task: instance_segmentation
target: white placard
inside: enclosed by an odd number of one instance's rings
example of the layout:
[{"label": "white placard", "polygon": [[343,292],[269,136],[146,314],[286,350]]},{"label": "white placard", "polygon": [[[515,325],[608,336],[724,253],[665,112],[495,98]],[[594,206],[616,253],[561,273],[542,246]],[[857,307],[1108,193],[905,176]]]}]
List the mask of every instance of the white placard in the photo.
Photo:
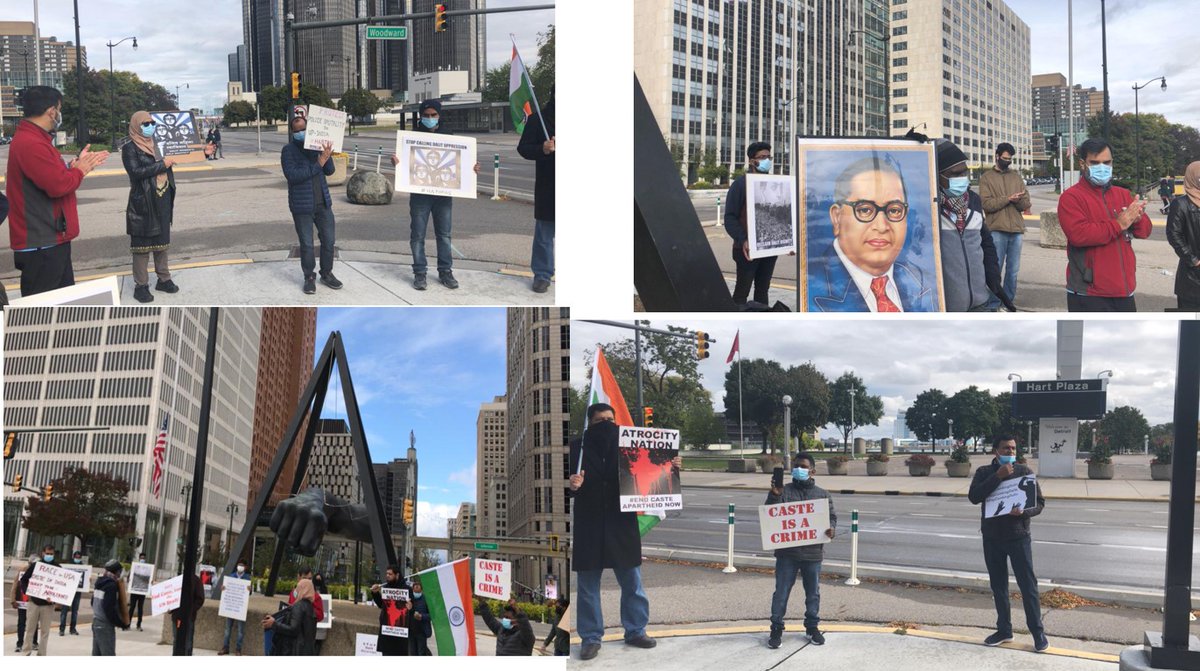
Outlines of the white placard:
[{"label": "white placard", "polygon": [[79,573],[38,561],[30,578],[26,592],[29,597],[43,599],[51,602],[70,606],[78,589],[79,579]]},{"label": "white placard", "polygon": [[507,561],[484,559],[474,559],[474,595],[504,601],[510,599],[511,585],[511,563]]},{"label": "white placard", "polygon": [[399,161],[395,167],[395,190],[403,192],[464,198],[476,198],[476,176],[474,172],[476,160],[476,140],[472,137],[408,131],[397,131],[397,154]]},{"label": "white placard", "polygon": [[228,577],[222,581],[222,591],[218,614],[220,616],[246,622],[250,587],[250,580]]},{"label": "white placard", "polygon": [[999,486],[988,496],[984,504],[984,517],[989,518],[1007,515],[1015,508],[1026,509],[1036,507],[1036,496],[1037,488],[1035,475],[1031,474],[1018,477],[1012,477],[1001,482]]},{"label": "white placard", "polygon": [[52,305],[67,306],[105,306],[120,305],[120,291],[116,276],[107,276],[101,279],[79,282],[72,286],[32,295],[28,297],[14,298],[10,300],[10,307],[48,306]]},{"label": "white placard", "polygon": [[151,598],[151,615],[156,616],[177,609],[180,605],[184,577],[180,575],[163,582],[152,584],[149,594]]},{"label": "white placard", "polygon": [[316,624],[317,629],[330,629],[332,625],[332,601],[330,595],[326,594],[318,594],[323,603],[323,619]]},{"label": "white placard", "polygon": [[408,628],[382,625],[381,628],[381,635],[395,637],[399,637],[408,638]]},{"label": "white placard", "polygon": [[85,565],[68,564],[61,567],[78,574],[77,591],[81,593],[89,593],[92,589],[92,583],[93,567]]},{"label": "white placard", "polygon": [[322,150],[321,143],[325,141],[331,142],[335,153],[342,151],[347,121],[347,113],[337,110],[309,104],[307,112],[307,122],[304,145],[304,149]]},{"label": "white placard", "polygon": [[154,574],[154,564],[139,562],[133,562],[130,569],[129,594],[136,595],[145,595],[149,594]]},{"label": "white placard", "polygon": [[377,635],[372,634],[356,633],[356,648],[355,656],[382,656],[377,650]]},{"label": "white placard", "polygon": [[402,601],[407,601],[409,598],[409,590],[402,588],[393,588],[381,587],[380,592],[381,598],[385,600]]},{"label": "white placard", "polygon": [[545,583],[545,599],[557,599],[558,595],[557,586],[557,579],[547,579]]},{"label": "white placard", "polygon": [[824,543],[831,541],[825,532],[830,528],[828,499],[821,498],[809,500],[759,506],[759,518],[763,550],[771,550]]},{"label": "white placard", "polygon": [[1073,418],[1041,418],[1039,422],[1038,445],[1038,471],[1044,477],[1052,477],[1073,478],[1078,447],[1079,421]]},{"label": "white placard", "polygon": [[793,202],[796,188],[790,175],[747,174],[745,179],[746,199],[746,225],[751,259],[789,254],[797,251],[796,226],[796,209]]}]

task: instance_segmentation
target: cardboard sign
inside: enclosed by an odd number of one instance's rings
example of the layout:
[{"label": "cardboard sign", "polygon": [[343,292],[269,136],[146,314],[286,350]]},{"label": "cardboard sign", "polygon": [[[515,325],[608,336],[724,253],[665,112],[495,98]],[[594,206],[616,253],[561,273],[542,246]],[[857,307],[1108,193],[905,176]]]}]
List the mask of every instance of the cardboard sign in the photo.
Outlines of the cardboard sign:
[{"label": "cardboard sign", "polygon": [[1037,487],[1035,475],[1030,475],[1009,478],[1005,480],[989,495],[984,504],[984,518],[991,518],[1009,514],[1015,508],[1026,509],[1036,507],[1036,497]]},{"label": "cardboard sign", "polygon": [[381,598],[385,600],[404,601],[409,600],[409,590],[401,588],[391,588],[381,587],[380,592]]},{"label": "cardboard sign", "polygon": [[347,122],[347,116],[345,112],[313,105],[309,105],[307,113],[307,122],[304,145],[304,149],[321,150],[323,141],[331,141],[334,152],[341,152],[343,144]]},{"label": "cardboard sign", "polygon": [[381,635],[395,637],[399,637],[408,638],[408,628],[404,627],[382,625],[381,628]]},{"label": "cardboard sign", "polygon": [[77,591],[81,593],[87,593],[91,591],[92,587],[92,583],[93,567],[85,565],[66,564],[61,567],[78,574]]},{"label": "cardboard sign", "polygon": [[759,518],[763,550],[771,550],[825,543],[831,540],[825,533],[830,528],[829,515],[829,500],[824,498],[759,506]]},{"label": "cardboard sign", "polygon": [[135,595],[145,595],[149,594],[154,574],[154,564],[139,562],[133,562],[131,565],[129,579],[129,593]]},{"label": "cardboard sign", "polygon": [[178,163],[198,162],[205,159],[204,150],[205,146],[200,137],[198,127],[191,111],[167,111],[151,112],[151,117],[156,122],[153,143],[157,159],[172,158]]},{"label": "cardboard sign", "polygon": [[226,577],[222,584],[222,591],[218,614],[219,616],[241,621],[246,621],[249,596],[250,592],[250,580],[232,577]]},{"label": "cardboard sign", "polygon": [[73,571],[38,561],[28,583],[27,595],[32,598],[38,598],[64,605],[70,606],[78,589],[79,579],[79,572]]},{"label": "cardboard sign", "polygon": [[395,191],[462,198],[476,198],[476,175],[474,171],[476,160],[476,140],[472,137],[420,132],[398,131],[396,154],[399,160],[395,168]]},{"label": "cardboard sign", "polygon": [[511,562],[505,561],[482,559],[475,559],[474,566],[474,595],[487,598],[506,601],[510,598],[511,586]]},{"label": "cardboard sign", "polygon": [[330,629],[332,625],[332,603],[330,595],[326,594],[318,594],[323,603],[323,612],[324,618],[315,625],[319,629]]},{"label": "cardboard sign", "polygon": [[677,510],[683,508],[679,473],[671,463],[678,453],[680,436],[678,430],[622,426],[619,433],[618,468],[621,512]]},{"label": "cardboard sign", "polygon": [[163,582],[152,584],[149,595],[151,599],[151,614],[155,616],[177,609],[180,605],[184,577],[180,575]]},{"label": "cardboard sign", "polygon": [[356,633],[355,656],[382,656],[377,650],[377,636],[373,634]]}]

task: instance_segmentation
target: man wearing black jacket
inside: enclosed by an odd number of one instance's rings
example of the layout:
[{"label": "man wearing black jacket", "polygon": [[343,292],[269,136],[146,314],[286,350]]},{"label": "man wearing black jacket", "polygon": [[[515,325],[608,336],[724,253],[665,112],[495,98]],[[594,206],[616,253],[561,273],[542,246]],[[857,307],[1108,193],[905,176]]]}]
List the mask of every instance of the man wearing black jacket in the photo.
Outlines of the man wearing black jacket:
[{"label": "man wearing black jacket", "polygon": [[555,215],[555,104],[553,100],[541,110],[542,123],[533,118],[528,119],[518,145],[518,153],[526,159],[536,161],[535,172],[535,228],[531,257],[531,269],[534,274],[533,291],[539,293],[547,292],[554,272]]},{"label": "man wearing black jacket", "polygon": [[1023,509],[1015,508],[1005,515],[989,518],[984,504],[989,496],[1006,480],[1033,474],[1027,465],[1016,463],[1016,438],[1008,433],[995,436],[993,447],[995,458],[991,463],[976,470],[967,498],[974,504],[981,505],[981,527],[984,555],[997,612],[997,631],[985,639],[985,645],[996,646],[1013,639],[1008,578],[1008,564],[1010,560],[1022,597],[1028,629],[1033,638],[1036,652],[1044,652],[1049,646],[1041,620],[1039,596],[1031,551],[1030,518],[1041,513],[1044,507],[1044,498],[1038,485],[1035,494],[1036,506]]},{"label": "man wearing black jacket", "polygon": [[517,609],[515,599],[510,599],[504,606],[501,620],[496,619],[485,600],[475,597],[475,610],[482,618],[487,626],[496,636],[496,656],[531,656],[536,639],[527,615]]},{"label": "man wearing black jacket", "polygon": [[[741,307],[746,307],[752,284],[754,288],[754,302],[763,305],[769,305],[769,287],[778,256],[770,256],[751,260],[749,254],[746,202],[746,180],[744,175],[734,180],[727,193],[726,209],[724,215],[724,226],[733,241],[732,255],[736,265],[736,282],[732,297],[735,304]],[[764,174],[771,172],[771,145],[764,142],[754,142],[747,148],[748,172]]]}]

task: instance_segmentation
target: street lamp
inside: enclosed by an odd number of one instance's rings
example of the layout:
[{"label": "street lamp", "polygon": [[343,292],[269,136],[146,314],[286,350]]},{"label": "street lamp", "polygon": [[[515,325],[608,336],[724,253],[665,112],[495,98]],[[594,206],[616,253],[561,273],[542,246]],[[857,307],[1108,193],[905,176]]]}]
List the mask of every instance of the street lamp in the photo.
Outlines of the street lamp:
[{"label": "street lamp", "polygon": [[789,395],[784,395],[781,400],[784,406],[785,414],[785,430],[784,461],[785,468],[790,466],[790,457],[789,453],[790,443],[790,408],[793,398]]},{"label": "street lamp", "polygon": [[1114,372],[1110,369],[1105,369],[1107,370],[1103,370],[1096,374],[1096,378],[1100,378],[1106,374],[1110,380]]},{"label": "street lamp", "polygon": [[954,443],[954,436],[953,429],[954,419],[948,419],[949,429],[949,438],[952,447]]},{"label": "street lamp", "polygon": [[1021,381],[1023,379],[1021,375],[1016,373],[1010,373],[1006,378],[1010,381],[1014,381],[1014,377],[1017,381]]},{"label": "street lamp", "polygon": [[184,85],[175,85],[176,93],[175,101],[178,109],[183,110],[180,100],[180,96],[179,92],[181,88],[186,89],[184,90],[190,89],[190,84],[186,83]]},{"label": "street lamp", "polygon": [[24,63],[24,78],[23,82],[24,84],[23,89],[27,89],[30,85],[29,66],[29,52],[28,48],[25,47],[15,50],[17,54],[22,55]]},{"label": "street lamp", "polygon": [[[132,48],[136,51],[138,46],[136,36],[131,36],[122,39],[116,42],[110,42],[106,43],[110,53],[110,126],[113,132],[110,148],[115,148],[116,141],[118,136],[118,129],[116,124],[115,109],[115,78],[113,64],[113,48],[128,40],[132,40]],[[82,115],[82,99],[80,102],[80,112]]]},{"label": "street lamp", "polygon": [[[1135,92],[1135,169],[1139,169],[1140,165],[1140,112],[1138,102],[1138,94],[1141,89],[1145,88],[1155,81],[1161,81],[1161,88],[1164,92],[1167,87],[1164,75],[1150,80],[1142,85],[1135,85],[1132,87]],[[1141,188],[1139,183],[1138,191],[1140,194]]]},{"label": "street lamp", "polygon": [[230,520],[228,536],[226,540],[226,548],[232,548],[233,519],[234,517],[239,510],[239,506],[235,502],[230,502],[226,508],[230,515]]},{"label": "street lamp", "polygon": [[1148,455],[1148,441],[1149,437],[1148,434],[1144,434],[1144,455]]},{"label": "street lamp", "polygon": [[930,429],[931,437],[931,453],[936,452],[936,438],[935,429],[937,413],[931,413]]}]

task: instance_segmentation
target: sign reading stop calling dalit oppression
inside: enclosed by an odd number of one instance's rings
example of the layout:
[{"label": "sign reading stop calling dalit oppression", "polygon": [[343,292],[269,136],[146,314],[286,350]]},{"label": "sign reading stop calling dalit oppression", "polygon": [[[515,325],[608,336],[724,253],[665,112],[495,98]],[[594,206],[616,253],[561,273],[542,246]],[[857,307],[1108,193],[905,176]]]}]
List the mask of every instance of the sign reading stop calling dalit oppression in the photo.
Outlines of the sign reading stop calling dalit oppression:
[{"label": "sign reading stop calling dalit oppression", "polygon": [[80,573],[38,561],[30,578],[26,592],[29,597],[42,599],[64,605],[71,605],[78,588]]},{"label": "sign reading stop calling dalit oppression", "polygon": [[679,430],[622,426],[619,433],[618,468],[621,512],[677,510],[683,508],[679,473],[673,466],[673,459],[677,456],[679,447]]},{"label": "sign reading stop calling dalit oppression", "polygon": [[157,159],[172,158],[179,163],[197,162],[205,159],[204,149],[194,117],[190,111],[161,111],[149,113],[156,124],[153,141]]},{"label": "sign reading stop calling dalit oppression", "polygon": [[474,591],[475,595],[498,600],[506,600],[510,599],[511,579],[511,562],[505,561],[482,559],[475,559],[475,582]]},{"label": "sign reading stop calling dalit oppression", "polygon": [[396,154],[399,160],[396,166],[395,191],[462,198],[476,198],[476,176],[474,170],[476,159],[476,141],[473,137],[404,131],[398,131]]},{"label": "sign reading stop calling dalit oppression", "polygon": [[356,648],[355,656],[382,656],[377,650],[377,635],[373,634],[356,633]]},{"label": "sign reading stop calling dalit oppression", "polygon": [[222,583],[222,592],[219,607],[218,616],[245,622],[247,616],[248,601],[250,592],[250,580],[231,577],[226,577]]},{"label": "sign reading stop calling dalit oppression", "polygon": [[149,563],[133,562],[130,569],[129,590],[129,594],[140,595],[148,595],[154,572],[154,565]]},{"label": "sign reading stop calling dalit oppression", "polygon": [[1009,514],[1014,509],[1025,510],[1036,506],[1037,487],[1036,476],[1031,474],[1026,476],[1014,477],[1005,480],[989,495],[984,504],[984,518],[991,518]]},{"label": "sign reading stop calling dalit oppression", "polygon": [[304,149],[322,150],[322,144],[327,141],[331,143],[333,152],[341,152],[347,124],[347,116],[345,112],[309,104],[306,116],[307,122],[304,145]]},{"label": "sign reading stop calling dalit oppression", "polygon": [[168,580],[152,585],[150,591],[152,616],[156,616],[178,608],[180,604],[183,582],[183,575],[178,575]]},{"label": "sign reading stop calling dalit oppression", "polygon": [[829,518],[829,501],[824,498],[759,506],[759,518],[763,550],[772,550],[830,542],[826,532],[830,527]]}]

